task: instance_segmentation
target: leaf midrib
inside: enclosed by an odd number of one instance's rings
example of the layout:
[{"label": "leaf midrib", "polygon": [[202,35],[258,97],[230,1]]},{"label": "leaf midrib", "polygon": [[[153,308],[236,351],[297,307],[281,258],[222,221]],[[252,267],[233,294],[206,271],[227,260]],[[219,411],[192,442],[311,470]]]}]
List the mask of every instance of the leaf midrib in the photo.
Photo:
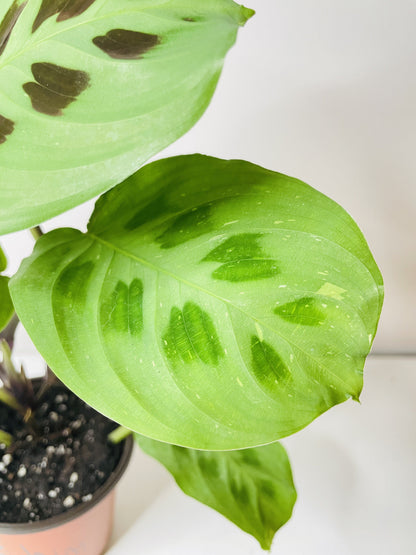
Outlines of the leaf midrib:
[{"label": "leaf midrib", "polygon": [[239,311],[247,317],[280,337],[283,341],[299,350],[303,354],[314,362],[317,366],[321,368],[344,386],[348,392],[351,386],[327,368],[319,361],[312,356],[309,352],[305,351],[298,345],[261,320],[243,310],[241,307],[237,306],[230,301],[212,292],[165,269],[157,266],[148,261],[133,254],[105,240],[90,232],[85,235],[90,237],[108,248],[117,252],[122,255],[132,259],[141,264],[155,271],[163,274],[171,278],[212,297]]}]

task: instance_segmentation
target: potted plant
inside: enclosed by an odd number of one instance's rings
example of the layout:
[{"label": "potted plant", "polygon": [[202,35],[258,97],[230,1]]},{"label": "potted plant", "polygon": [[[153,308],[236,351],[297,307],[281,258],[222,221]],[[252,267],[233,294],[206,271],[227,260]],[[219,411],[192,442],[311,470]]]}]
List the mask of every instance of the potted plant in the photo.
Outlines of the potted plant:
[{"label": "potted plant", "polygon": [[134,432],[139,447],[163,463],[186,493],[213,507],[258,539],[264,550],[270,548],[276,530],[290,518],[296,496],[287,455],[278,440],[301,429],[327,409],[350,398],[358,400],[362,385],[362,370],[376,331],[383,298],[382,278],[359,228],[341,207],[303,182],[243,161],[227,161],[199,155],[181,156],[154,162],[136,171],[146,160],[185,132],[202,115],[215,89],[225,54],[235,41],[237,30],[254,12],[229,0],[143,2],[136,0],[12,1],[0,9],[0,64],[2,103],[0,107],[0,230],[4,233],[33,226],[100,193],[86,233],[73,229],[57,229],[37,239],[33,253],[10,281],[0,277],[2,327],[6,326],[15,311],[54,374],[89,405],[121,425],[110,436],[114,443]]},{"label": "potted plant", "polygon": [[117,425],[89,407],[59,382],[49,369],[43,379],[27,380],[24,369],[17,372],[11,358],[11,348],[17,320],[15,315],[1,335],[0,348],[1,355],[0,374],[3,385],[0,391],[0,421],[4,429],[0,430],[0,544],[2,553],[68,553],[73,552],[102,553],[111,535],[113,517],[114,487],[124,472],[130,459],[133,443],[130,437],[122,444],[114,444],[108,439]]}]

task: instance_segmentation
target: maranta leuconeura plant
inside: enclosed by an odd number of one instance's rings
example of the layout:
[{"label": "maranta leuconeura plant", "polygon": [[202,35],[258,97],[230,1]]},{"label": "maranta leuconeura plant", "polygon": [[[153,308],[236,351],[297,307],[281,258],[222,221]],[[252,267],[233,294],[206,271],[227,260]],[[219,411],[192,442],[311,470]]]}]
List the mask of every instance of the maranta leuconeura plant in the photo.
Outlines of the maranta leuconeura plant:
[{"label": "maranta leuconeura plant", "polygon": [[[27,228],[101,193],[85,233],[69,228],[55,230],[38,239],[33,252],[9,283],[15,310],[42,356],[58,377],[90,405],[134,432],[141,448],[164,464],[185,492],[213,507],[269,548],[276,530],[289,519],[296,497],[289,462],[278,440],[301,429],[326,410],[348,399],[358,399],[363,385],[363,366],[375,336],[383,298],[382,278],[360,229],[340,206],[302,181],[241,161],[226,161],[199,155],[181,156],[155,162],[137,170],[146,160],[187,131],[203,113],[215,89],[225,55],[234,42],[238,29],[254,12],[229,0],[15,0],[0,8],[0,230],[4,232]],[[4,300],[7,296],[8,279],[0,276]],[[3,321],[13,313],[9,298]]]}]

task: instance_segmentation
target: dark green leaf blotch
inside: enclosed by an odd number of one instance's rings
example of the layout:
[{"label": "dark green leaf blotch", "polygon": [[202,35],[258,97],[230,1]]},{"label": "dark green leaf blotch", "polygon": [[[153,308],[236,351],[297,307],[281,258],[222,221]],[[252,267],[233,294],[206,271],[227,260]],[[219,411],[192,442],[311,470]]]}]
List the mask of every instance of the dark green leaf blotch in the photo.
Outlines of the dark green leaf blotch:
[{"label": "dark green leaf blotch", "polygon": [[201,452],[201,456],[197,461],[202,473],[211,478],[215,479],[220,477],[220,472],[218,460],[208,452]]},{"label": "dark green leaf blotch", "polygon": [[10,37],[13,30],[19,18],[27,3],[16,0],[14,2],[6,13],[3,19],[0,24],[0,57],[5,49]]},{"label": "dark green leaf blotch", "polygon": [[89,85],[89,76],[86,72],[63,67],[54,64],[41,62],[32,64],[32,72],[36,82],[28,82],[23,85],[24,91],[29,95],[34,109],[44,114],[52,116],[60,116],[64,113],[61,111],[74,101]]},{"label": "dark green leaf blotch", "polygon": [[242,260],[225,264],[221,266],[213,272],[212,276],[216,279],[234,282],[252,281],[257,280],[270,278],[279,274],[279,269],[276,261],[272,260],[258,259],[260,260]]},{"label": "dark green leaf blotch", "polygon": [[126,230],[130,231],[134,230],[143,225],[156,219],[164,214],[168,213],[169,209],[168,204],[164,195],[163,194],[158,196],[154,199],[149,202],[144,208],[142,207],[129,219],[125,226]]},{"label": "dark green leaf blotch", "polygon": [[199,237],[205,233],[209,232],[212,228],[212,224],[210,220],[210,205],[203,205],[177,217],[174,220],[169,226],[156,240],[164,249],[175,247],[188,241]]},{"label": "dark green leaf blotch", "polygon": [[6,140],[7,136],[11,134],[14,130],[14,122],[9,119],[4,117],[5,116],[0,115],[0,144],[4,143]]},{"label": "dark green leaf blotch", "polygon": [[264,252],[258,242],[262,234],[243,233],[230,237],[209,253],[202,261],[210,261],[224,263],[215,270],[212,275],[214,279],[236,282],[250,281],[269,278],[273,277],[279,273],[279,269],[277,261],[269,258]]},{"label": "dark green leaf blotch", "polygon": [[46,20],[54,15],[59,14],[56,21],[63,21],[78,16],[89,8],[96,0],[43,0],[40,8],[32,27],[32,33],[36,31],[42,24]]},{"label": "dark green leaf blotch", "polygon": [[174,306],[171,311],[170,321],[169,326],[163,338],[166,356],[173,362],[181,362],[190,363],[195,360],[199,359],[206,364],[217,365],[219,361],[220,357],[224,355],[216,330],[210,316],[197,305],[191,302],[186,302],[182,311]]},{"label": "dark green leaf blotch", "polygon": [[89,283],[94,266],[93,261],[87,261],[81,264],[70,264],[60,275],[54,287],[54,293],[59,296],[64,298],[63,304],[70,308],[79,307],[84,311],[86,298],[89,288]]},{"label": "dark green leaf blotch", "polygon": [[244,506],[249,504],[250,498],[249,492],[247,486],[243,483],[239,484],[235,478],[231,478],[230,482],[230,486],[231,492],[235,500],[240,506]]},{"label": "dark green leaf blotch", "polygon": [[160,43],[160,39],[158,35],[151,34],[125,29],[112,29],[103,36],[98,36],[93,39],[93,43],[112,58],[129,60],[130,59],[139,59],[147,52]]},{"label": "dark green leaf blotch", "polygon": [[128,333],[134,336],[140,335],[143,328],[143,285],[142,281],[138,279],[134,279],[129,286],[125,283],[119,280],[116,286],[110,297],[102,303],[100,312],[101,324],[106,330],[113,330],[119,333]]},{"label": "dark green leaf blotch", "polygon": [[63,21],[77,16],[81,14],[87,10],[96,0],[71,0],[70,2],[66,1],[58,16],[57,21]]},{"label": "dark green leaf blotch", "polygon": [[212,261],[224,263],[238,261],[244,259],[260,258],[263,254],[262,247],[258,244],[258,240],[262,237],[262,234],[243,233],[237,235],[231,236],[218,246],[211,251],[204,257],[203,261]]},{"label": "dark green leaf blotch", "polygon": [[261,341],[257,336],[253,336],[251,340],[252,368],[257,380],[268,389],[274,389],[286,381],[290,376],[290,372],[283,360],[271,345],[264,341]]},{"label": "dark green leaf blotch", "polygon": [[270,480],[262,480],[259,486],[262,493],[268,497],[274,499],[276,495],[275,489],[272,481]]},{"label": "dark green leaf blotch", "polygon": [[304,297],[292,302],[277,306],[274,310],[275,314],[289,322],[295,324],[311,326],[317,326],[322,324],[326,319],[326,315],[317,301],[312,297]]},{"label": "dark green leaf blotch", "polygon": [[247,450],[243,450],[239,451],[239,452],[242,462],[250,466],[256,467],[260,465],[260,462],[255,450],[251,449],[245,449]]}]

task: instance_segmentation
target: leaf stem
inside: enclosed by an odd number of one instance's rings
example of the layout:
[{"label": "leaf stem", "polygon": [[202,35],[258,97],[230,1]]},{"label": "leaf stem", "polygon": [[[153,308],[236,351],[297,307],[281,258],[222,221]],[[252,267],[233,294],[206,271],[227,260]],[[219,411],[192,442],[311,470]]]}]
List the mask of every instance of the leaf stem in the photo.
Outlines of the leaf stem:
[{"label": "leaf stem", "polygon": [[114,430],[108,435],[108,439],[111,443],[116,444],[120,443],[122,441],[132,434],[132,431],[122,426],[120,426]]},{"label": "leaf stem", "polygon": [[36,226],[32,228],[30,228],[30,231],[34,239],[37,240],[43,235],[44,235],[44,233],[40,226]]},{"label": "leaf stem", "polygon": [[10,349],[12,349],[16,328],[19,322],[19,318],[15,312],[11,319],[7,325],[0,333],[0,339],[4,339],[6,340],[8,344]]}]

